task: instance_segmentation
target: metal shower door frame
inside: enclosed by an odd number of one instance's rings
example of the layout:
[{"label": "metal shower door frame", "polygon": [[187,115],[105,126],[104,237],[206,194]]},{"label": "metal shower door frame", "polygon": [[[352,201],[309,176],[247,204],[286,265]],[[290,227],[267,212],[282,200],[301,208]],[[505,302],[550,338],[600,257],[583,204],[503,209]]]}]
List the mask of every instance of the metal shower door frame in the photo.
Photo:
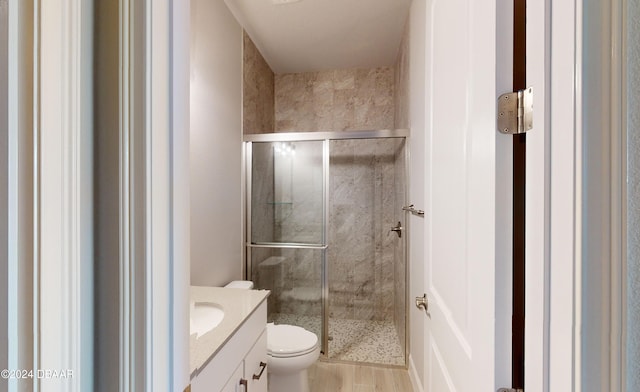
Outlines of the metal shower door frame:
[{"label": "metal shower door frame", "polygon": [[[321,305],[322,323],[321,351],[324,359],[328,358],[329,326],[329,291],[328,258],[327,254],[328,242],[330,168],[330,140],[394,138],[405,138],[405,150],[404,191],[406,203],[409,176],[408,171],[409,152],[407,148],[409,133],[409,129],[389,130],[336,131],[324,132],[290,132],[243,135],[245,162],[244,166],[246,191],[244,195],[245,201],[245,280],[253,277],[252,248],[305,249],[316,249],[322,251],[321,281],[322,287]],[[322,244],[274,243],[264,243],[254,244],[252,240],[252,212],[251,207],[252,185],[253,143],[294,142],[304,142],[307,141],[323,141],[323,233]],[[405,340],[404,344],[405,366],[408,362],[409,335],[408,330],[408,307],[409,303],[408,290],[408,284],[405,284]],[[403,239],[405,266],[405,282],[408,282],[408,239]],[[407,226],[409,220],[405,219],[405,223]]]}]

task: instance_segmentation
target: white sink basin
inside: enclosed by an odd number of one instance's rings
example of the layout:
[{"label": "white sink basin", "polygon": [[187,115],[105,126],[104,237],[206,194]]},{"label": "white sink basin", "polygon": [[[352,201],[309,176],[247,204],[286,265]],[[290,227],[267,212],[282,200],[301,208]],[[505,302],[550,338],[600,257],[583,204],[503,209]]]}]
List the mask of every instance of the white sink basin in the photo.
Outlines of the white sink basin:
[{"label": "white sink basin", "polygon": [[190,320],[190,334],[196,333],[196,336],[199,337],[210,331],[220,324],[224,317],[224,311],[222,307],[214,303],[202,302],[191,303]]}]

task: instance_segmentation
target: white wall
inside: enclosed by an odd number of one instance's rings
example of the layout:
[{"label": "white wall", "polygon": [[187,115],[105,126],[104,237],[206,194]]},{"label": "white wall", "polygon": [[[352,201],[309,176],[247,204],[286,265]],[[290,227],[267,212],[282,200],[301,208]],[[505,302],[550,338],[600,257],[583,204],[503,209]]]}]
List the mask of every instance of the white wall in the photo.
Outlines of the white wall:
[{"label": "white wall", "polygon": [[241,99],[242,83],[242,29],[222,1],[191,0],[191,74],[190,95],[191,119],[190,123],[191,169],[191,285],[221,286],[231,280],[241,278],[242,268],[242,226],[241,161],[242,103]]},{"label": "white wall", "polygon": [[[8,33],[8,7],[7,0],[0,0],[0,259],[4,260],[8,253],[8,139]],[[8,301],[8,263],[0,263],[0,274],[3,278],[0,281],[0,323],[0,369],[6,369],[8,365],[7,349],[8,349],[7,321]],[[0,379],[0,390],[7,390],[7,379]]]},{"label": "white wall", "polygon": [[172,320],[173,346],[171,350],[173,365],[172,390],[177,391],[183,390],[190,380],[189,357],[189,305],[190,261],[190,226],[189,193],[190,189],[189,162],[190,147],[189,142],[189,132],[184,132],[189,126],[189,82],[190,2],[177,1],[171,4],[172,44],[172,90],[171,95],[172,103],[172,187],[173,215],[172,219],[173,251],[172,275],[173,279],[173,309]]},{"label": "white wall", "polygon": [[[409,193],[409,203],[413,203],[419,209],[426,209],[427,204],[425,190],[428,172],[426,165],[430,161],[426,135],[426,131],[429,121],[427,110],[429,106],[426,84],[427,78],[427,66],[426,49],[430,39],[428,35],[427,25],[430,21],[431,1],[416,0],[412,2],[409,20],[410,27],[409,40],[409,119],[411,134],[410,142]],[[412,299],[425,293],[424,268],[427,256],[425,238],[431,238],[425,231],[428,227],[425,223],[425,219],[410,214],[409,221],[410,228],[409,235],[409,295],[410,305],[409,309],[410,327],[410,372],[415,389],[423,390],[425,381],[424,377],[425,373],[424,345],[425,333],[425,313],[414,306]]]}]

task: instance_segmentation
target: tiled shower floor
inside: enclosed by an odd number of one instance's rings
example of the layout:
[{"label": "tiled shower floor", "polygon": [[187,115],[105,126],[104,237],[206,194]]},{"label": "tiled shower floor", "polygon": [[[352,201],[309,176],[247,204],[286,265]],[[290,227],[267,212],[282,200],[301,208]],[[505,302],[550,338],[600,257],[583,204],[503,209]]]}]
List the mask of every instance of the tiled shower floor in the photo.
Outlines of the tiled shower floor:
[{"label": "tiled shower floor", "polygon": [[[389,365],[404,365],[404,355],[393,322],[387,321],[341,319],[330,318],[329,323],[329,358],[340,360]],[[321,326],[320,316],[305,316],[280,313],[269,315],[269,322],[297,325],[313,332],[320,338]]]}]

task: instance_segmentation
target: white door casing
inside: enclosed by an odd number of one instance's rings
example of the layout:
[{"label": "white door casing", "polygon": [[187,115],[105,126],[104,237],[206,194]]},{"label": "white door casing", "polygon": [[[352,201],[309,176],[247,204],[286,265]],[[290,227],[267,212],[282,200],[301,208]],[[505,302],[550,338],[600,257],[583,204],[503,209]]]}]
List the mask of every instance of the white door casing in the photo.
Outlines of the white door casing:
[{"label": "white door casing", "polygon": [[428,154],[426,191],[427,213],[427,244],[425,266],[425,287],[429,302],[429,313],[425,330],[425,391],[492,391],[510,381],[510,368],[495,365],[498,360],[510,355],[509,348],[510,333],[497,333],[503,327],[496,322],[512,312],[510,307],[496,307],[497,284],[510,280],[510,259],[504,260],[510,253],[504,244],[511,242],[511,232],[500,219],[510,214],[503,209],[511,207],[509,203],[498,203],[497,189],[510,189],[510,179],[497,165],[498,160],[509,167],[511,150],[495,129],[495,107],[499,81],[512,80],[509,72],[498,72],[497,57],[502,41],[511,42],[510,34],[496,35],[497,23],[496,1],[480,4],[463,0],[431,1],[427,53],[427,98],[432,123],[426,125]]},{"label": "white door casing", "polygon": [[579,167],[581,158],[580,121],[581,90],[577,87],[581,77],[579,60],[582,47],[582,6],[580,2],[553,2],[547,0],[527,2],[527,85],[534,89],[534,128],[527,134],[526,215],[526,270],[525,367],[525,390],[546,391],[565,391],[582,390],[575,374],[580,365],[579,345],[576,341],[579,328],[579,297],[575,295],[579,289],[580,252],[581,246],[579,237],[581,200]]},{"label": "white door casing", "polygon": [[546,363],[549,335],[545,324],[548,320],[547,313],[549,304],[547,271],[549,266],[549,186],[550,176],[548,160],[549,144],[550,139],[549,118],[548,62],[550,50],[550,32],[548,24],[549,18],[550,0],[543,1],[529,1],[527,7],[527,54],[526,74],[528,87],[532,87],[534,92],[534,121],[533,128],[527,135],[526,180],[525,200],[526,198],[525,257],[526,262],[525,269],[526,278],[525,293],[525,390],[546,391],[548,383],[548,372]]},{"label": "white door casing", "polygon": [[548,311],[542,328],[548,328],[548,352],[543,359],[548,378],[548,391],[581,391],[579,380],[575,378],[575,371],[580,365],[579,346],[576,342],[579,319],[580,299],[578,295],[580,282],[575,276],[580,276],[581,240],[578,233],[582,224],[580,220],[581,198],[581,175],[577,172],[582,165],[581,108],[581,92],[576,86],[582,75],[578,63],[582,49],[582,7],[581,2],[552,2],[550,12],[554,17],[547,19],[546,25],[550,23],[550,51],[549,60],[550,74],[547,78],[549,85],[549,118],[549,149],[530,153],[545,154],[544,163],[549,166],[549,202],[544,204],[549,210],[549,223],[545,228],[548,234],[549,263],[548,268]]},{"label": "white door casing", "polygon": [[93,206],[92,179],[92,63],[91,58],[92,22],[92,4],[88,1],[36,1],[34,5],[34,45],[37,49],[34,55],[34,137],[32,146],[34,155],[34,313],[34,362],[32,370],[63,370],[68,377],[33,377],[35,391],[80,391],[93,389],[93,246],[92,210]]}]

